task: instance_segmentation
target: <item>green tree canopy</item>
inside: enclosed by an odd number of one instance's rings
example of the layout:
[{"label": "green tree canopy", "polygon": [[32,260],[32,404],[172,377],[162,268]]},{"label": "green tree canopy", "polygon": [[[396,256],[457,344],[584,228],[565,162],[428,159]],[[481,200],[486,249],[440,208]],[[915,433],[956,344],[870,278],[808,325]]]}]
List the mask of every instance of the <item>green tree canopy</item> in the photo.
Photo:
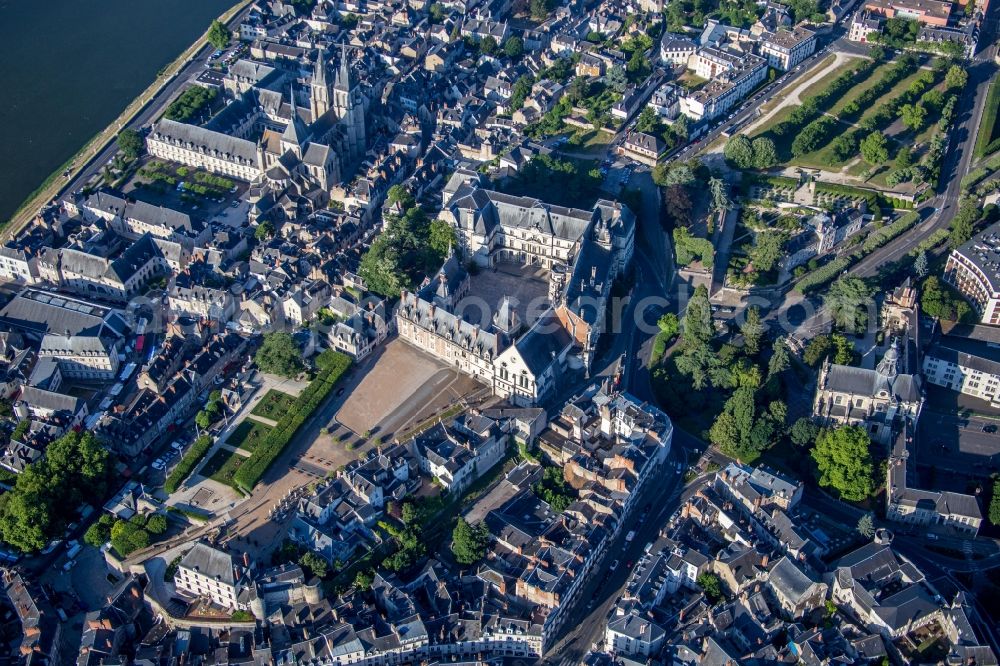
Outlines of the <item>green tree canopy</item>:
[{"label": "green tree canopy", "polygon": [[836,428],[824,429],[818,436],[811,455],[816,464],[821,487],[834,489],[843,500],[854,502],[864,501],[874,493],[874,469],[870,449],[871,441],[865,429],[859,426],[843,426]]},{"label": "green tree canopy", "polygon": [[229,46],[231,38],[231,34],[226,25],[216,19],[211,25],[208,32],[208,40],[216,49],[221,50]]},{"label": "green tree canopy", "polygon": [[706,571],[697,577],[696,583],[705,595],[709,602],[713,604],[722,599],[722,590],[721,583],[717,575]]},{"label": "green tree canopy", "polygon": [[490,536],[489,532],[483,522],[473,526],[460,517],[453,531],[451,549],[457,563],[465,565],[472,565],[484,557],[489,544]]},{"label": "green tree canopy", "polygon": [[873,291],[861,278],[850,276],[842,276],[833,283],[823,298],[824,305],[830,313],[836,325],[849,332],[854,333],[863,331],[868,322],[869,309],[875,304],[872,300]]},{"label": "green tree canopy", "polygon": [[112,466],[108,452],[90,431],[70,431],[47,446],[45,457],[30,465],[17,477],[13,489],[4,496],[0,508],[0,536],[6,543],[23,552],[31,552],[42,548],[51,538],[60,533],[67,524],[76,518],[76,512],[85,501],[102,502],[107,492]]},{"label": "green tree canopy", "polygon": [[776,165],[778,161],[777,151],[773,140],[768,137],[761,136],[754,139],[751,144],[752,150],[752,166],[757,169],[768,169]]},{"label": "green tree canopy", "polygon": [[129,159],[135,159],[141,155],[145,146],[142,136],[135,130],[131,128],[126,128],[119,133],[116,140],[117,148]]},{"label": "green tree canopy", "polygon": [[792,442],[798,446],[803,447],[811,447],[819,433],[820,429],[809,417],[801,417],[793,424],[789,430],[789,437]]},{"label": "green tree canopy", "polygon": [[872,165],[878,165],[885,162],[888,158],[888,143],[885,137],[881,132],[876,131],[871,133],[862,140],[860,144],[860,148],[862,157],[866,162]]},{"label": "green tree canopy", "polygon": [[945,85],[952,90],[961,90],[968,84],[968,72],[964,68],[957,64],[953,64],[948,69],[945,76]]},{"label": "green tree canopy", "polygon": [[265,335],[262,343],[255,356],[255,361],[262,372],[287,377],[296,377],[304,368],[300,350],[290,334],[283,332],[273,332]]},{"label": "green tree canopy", "polygon": [[736,134],[728,139],[724,149],[724,153],[726,160],[739,169],[748,169],[752,167],[754,159],[753,148],[750,140],[745,134]]},{"label": "green tree canopy", "polygon": [[524,50],[523,40],[517,36],[511,36],[504,44],[504,52],[507,57],[514,59],[521,57]]}]

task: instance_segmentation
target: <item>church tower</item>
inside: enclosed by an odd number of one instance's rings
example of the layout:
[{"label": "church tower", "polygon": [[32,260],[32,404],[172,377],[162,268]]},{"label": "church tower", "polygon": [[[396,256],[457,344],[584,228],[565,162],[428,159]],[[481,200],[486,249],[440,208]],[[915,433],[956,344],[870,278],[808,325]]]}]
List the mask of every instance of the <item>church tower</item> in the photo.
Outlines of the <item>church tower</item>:
[{"label": "church tower", "polygon": [[313,76],[310,86],[310,108],[313,122],[327,113],[331,109],[330,91],[330,87],[327,82],[326,75],[326,64],[324,54],[324,48],[321,47],[318,53],[317,60],[314,66]]},{"label": "church tower", "polygon": [[346,130],[349,158],[352,162],[359,160],[364,156],[366,147],[366,132],[364,114],[364,105],[361,95],[352,78],[346,47],[342,44],[340,62],[334,85],[334,106],[336,114]]}]

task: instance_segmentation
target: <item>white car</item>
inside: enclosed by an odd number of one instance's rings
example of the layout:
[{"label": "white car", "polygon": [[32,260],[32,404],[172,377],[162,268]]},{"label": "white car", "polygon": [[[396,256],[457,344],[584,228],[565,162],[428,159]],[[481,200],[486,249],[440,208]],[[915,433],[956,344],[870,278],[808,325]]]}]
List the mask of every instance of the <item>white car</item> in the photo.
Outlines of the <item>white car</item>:
[{"label": "white car", "polygon": [[151,465],[153,469],[160,470],[164,469],[165,466],[163,461],[159,459],[158,459],[154,461]]},{"label": "white car", "polygon": [[619,562],[616,558],[611,564],[609,568],[610,571],[615,571],[619,564]]}]

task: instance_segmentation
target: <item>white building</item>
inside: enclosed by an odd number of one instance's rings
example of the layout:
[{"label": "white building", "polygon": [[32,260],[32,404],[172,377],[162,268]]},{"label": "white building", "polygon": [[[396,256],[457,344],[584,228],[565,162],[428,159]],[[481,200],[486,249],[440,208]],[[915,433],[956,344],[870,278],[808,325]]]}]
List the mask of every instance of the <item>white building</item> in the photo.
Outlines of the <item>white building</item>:
[{"label": "white building", "polygon": [[976,235],[966,243],[951,252],[947,260],[943,276],[944,280],[960,291],[965,298],[975,307],[980,316],[980,321],[985,324],[1000,325],[1000,223],[996,223]]},{"label": "white building", "polygon": [[739,54],[715,47],[704,47],[689,58],[688,68],[709,81],[703,87],[680,98],[681,112],[695,120],[710,120],[725,114],[766,79],[768,68],[767,59],[750,54]]},{"label": "white building", "polygon": [[815,51],[816,45],[816,37],[813,31],[801,26],[797,26],[789,30],[782,28],[773,33],[763,36],[760,42],[760,53],[766,57],[769,65],[781,71],[788,71],[803,61]]},{"label": "white building", "polygon": [[201,542],[197,542],[181,559],[174,577],[174,583],[178,591],[196,598],[205,598],[218,605],[231,610],[246,610],[249,606],[249,602],[242,593],[247,589],[246,571],[235,564],[229,554]]}]

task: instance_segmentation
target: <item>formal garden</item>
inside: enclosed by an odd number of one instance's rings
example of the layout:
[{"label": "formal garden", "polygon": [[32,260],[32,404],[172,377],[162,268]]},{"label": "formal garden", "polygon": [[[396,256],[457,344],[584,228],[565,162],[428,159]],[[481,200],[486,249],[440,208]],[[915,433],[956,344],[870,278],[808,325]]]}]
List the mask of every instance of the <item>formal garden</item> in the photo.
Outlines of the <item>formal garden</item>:
[{"label": "formal garden", "polygon": [[801,96],[801,103],[782,108],[748,136],[736,135],[727,142],[725,151],[728,162],[739,168],[753,168],[752,139],[767,138],[775,145],[776,166],[812,168],[843,175],[851,180],[881,188],[914,193],[937,182],[959,91],[965,86],[969,76],[962,67],[944,58],[906,53],[889,61],[880,47],[874,50],[875,60],[853,60],[810,86]]}]

